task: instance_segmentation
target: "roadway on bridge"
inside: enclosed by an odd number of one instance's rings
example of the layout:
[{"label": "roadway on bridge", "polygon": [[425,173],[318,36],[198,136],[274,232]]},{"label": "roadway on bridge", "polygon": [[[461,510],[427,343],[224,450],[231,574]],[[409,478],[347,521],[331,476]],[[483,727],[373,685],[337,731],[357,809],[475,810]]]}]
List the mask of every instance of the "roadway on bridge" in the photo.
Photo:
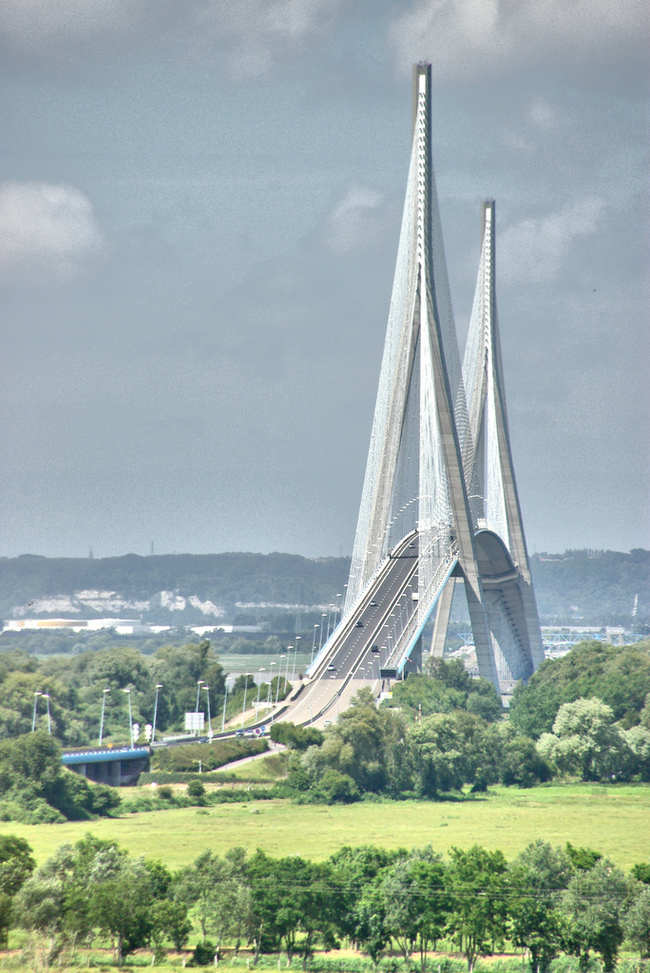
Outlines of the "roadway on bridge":
[{"label": "roadway on bridge", "polygon": [[371,686],[376,695],[380,687],[380,669],[390,653],[395,634],[399,635],[408,618],[418,607],[412,595],[417,592],[418,534],[412,531],[392,552],[379,574],[373,587],[367,592],[355,611],[345,618],[332,639],[328,652],[298,698],[283,711],[279,718],[301,724],[323,725],[328,721],[333,721],[348,706],[351,699],[363,685]]}]

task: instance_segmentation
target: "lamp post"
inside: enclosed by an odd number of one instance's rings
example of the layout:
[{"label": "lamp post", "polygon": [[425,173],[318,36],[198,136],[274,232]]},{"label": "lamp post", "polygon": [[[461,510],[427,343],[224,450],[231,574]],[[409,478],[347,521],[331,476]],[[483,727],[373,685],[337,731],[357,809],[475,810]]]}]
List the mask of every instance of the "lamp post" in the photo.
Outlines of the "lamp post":
[{"label": "lamp post", "polygon": [[272,678],[273,680],[273,667],[277,664],[274,662],[270,662],[270,681],[268,686],[267,695],[267,714],[270,709],[272,709],[273,703]]},{"label": "lamp post", "polygon": [[301,640],[301,636],[297,635],[296,638],[296,642],[294,654],[294,659],[292,673],[292,683],[295,679],[297,661],[298,647],[298,641]]},{"label": "lamp post", "polygon": [[316,639],[316,630],[320,628],[319,624],[315,624],[314,627],[312,642],[310,665],[311,666],[313,662],[315,649]]},{"label": "lamp post", "polygon": [[247,688],[248,678],[252,673],[245,673],[245,685],[243,705],[242,714],[242,729],[245,724],[245,712],[246,708]]},{"label": "lamp post", "polygon": [[322,646],[322,640],[324,632],[325,624],[325,620],[327,616],[327,613],[322,613],[321,620],[320,630],[319,643],[319,653]]},{"label": "lamp post", "polygon": [[205,680],[199,679],[197,682],[197,688],[196,707],[195,712],[198,713],[199,711],[199,703],[200,691],[201,687]]},{"label": "lamp post", "polygon": [[338,623],[337,623],[336,619],[337,613],[339,616],[339,620],[342,612],[342,604],[340,600],[342,597],[342,593],[337,593],[336,597],[337,599],[335,614],[335,620],[334,629],[336,629]]},{"label": "lamp post", "polygon": [[280,657],[280,664],[278,674],[278,682],[276,690],[276,707],[279,700],[280,684],[282,676],[282,661],[286,656],[282,655]]},{"label": "lamp post", "polygon": [[153,721],[151,741],[152,745],[155,740],[155,735],[157,719],[158,702],[159,692],[160,689],[163,688],[162,684],[157,684],[156,687],[155,701]]},{"label": "lamp post", "polygon": [[109,692],[110,694],[110,687],[103,688],[102,702],[102,706],[100,726],[99,736],[98,741],[98,746],[101,747],[102,745],[104,724],[105,712],[106,697]]},{"label": "lamp post", "polygon": [[47,701],[47,710],[48,730],[48,734],[51,735],[51,726],[50,703],[50,697],[49,693],[43,693],[42,695]]},{"label": "lamp post", "polygon": [[35,691],[34,694],[33,718],[32,721],[32,732],[34,732],[36,727],[37,705],[37,698],[43,694],[39,691]]},{"label": "lamp post", "polygon": [[255,707],[255,720],[257,723],[258,717],[258,712],[260,696],[262,679],[262,674],[266,670],[261,667],[259,676],[258,689],[257,697]]},{"label": "lamp post", "polygon": [[131,695],[131,688],[123,688],[122,691],[127,695],[128,701],[129,716],[130,738],[130,749],[134,749],[133,732],[132,716]]},{"label": "lamp post", "polygon": [[294,645],[288,645],[287,650],[286,670],[285,679],[287,684],[289,681],[289,671],[290,665],[291,653],[294,648]]},{"label": "lamp post", "polygon": [[227,681],[225,684],[225,691],[223,711],[222,722],[222,733],[224,732],[225,728],[226,708],[227,704],[228,690]]},{"label": "lamp post", "polygon": [[203,689],[207,694],[208,723],[208,737],[210,742],[212,741],[213,735],[211,724],[210,698],[209,693],[209,686],[204,684]]}]

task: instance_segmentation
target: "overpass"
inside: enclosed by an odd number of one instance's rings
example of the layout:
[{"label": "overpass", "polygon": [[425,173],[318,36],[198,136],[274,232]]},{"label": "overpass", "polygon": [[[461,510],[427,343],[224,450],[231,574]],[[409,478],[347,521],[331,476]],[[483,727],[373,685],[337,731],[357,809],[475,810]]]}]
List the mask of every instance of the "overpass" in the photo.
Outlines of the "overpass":
[{"label": "overpass", "polygon": [[95,782],[115,786],[122,786],[136,783],[140,773],[148,769],[151,750],[147,747],[123,748],[96,747],[64,752],[62,756],[62,763],[70,769]]}]

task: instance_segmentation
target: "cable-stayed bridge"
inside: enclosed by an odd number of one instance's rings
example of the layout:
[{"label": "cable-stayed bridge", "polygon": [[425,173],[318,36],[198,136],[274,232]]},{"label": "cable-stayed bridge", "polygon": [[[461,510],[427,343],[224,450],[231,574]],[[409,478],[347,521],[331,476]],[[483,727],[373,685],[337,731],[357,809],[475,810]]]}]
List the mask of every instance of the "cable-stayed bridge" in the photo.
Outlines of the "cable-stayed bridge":
[{"label": "cable-stayed bridge", "polygon": [[378,690],[384,680],[400,678],[421,664],[421,635],[429,618],[435,618],[431,652],[442,656],[455,585],[464,585],[480,674],[502,691],[532,674],[544,655],[510,447],[496,306],[495,273],[495,204],[491,199],[483,204],[482,244],[477,284],[464,359],[461,365],[454,323],[431,155],[431,68],[421,63],[414,70],[413,139],[402,224],[372,431],[343,618],[309,670],[309,681],[287,711],[288,718],[304,723],[334,717],[363,683]]}]

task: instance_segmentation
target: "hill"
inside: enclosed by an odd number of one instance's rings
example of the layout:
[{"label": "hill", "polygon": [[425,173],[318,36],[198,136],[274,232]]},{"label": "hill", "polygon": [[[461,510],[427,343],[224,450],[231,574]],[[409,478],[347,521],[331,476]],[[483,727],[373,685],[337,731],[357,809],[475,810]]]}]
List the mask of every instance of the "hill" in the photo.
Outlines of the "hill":
[{"label": "hill", "polygon": [[[103,559],[48,558],[30,555],[0,559],[0,619],[14,619],[23,617],[136,618],[164,624],[208,624],[216,620],[253,624],[262,613],[290,613],[311,608],[315,612],[337,601],[349,574],[349,558],[312,559],[286,554],[223,553],[211,555],[130,555]],[[531,562],[542,624],[650,625],[650,552],[639,549],[628,552],[566,551],[563,555],[535,554]],[[639,595],[636,616],[632,617],[635,595]]]}]

